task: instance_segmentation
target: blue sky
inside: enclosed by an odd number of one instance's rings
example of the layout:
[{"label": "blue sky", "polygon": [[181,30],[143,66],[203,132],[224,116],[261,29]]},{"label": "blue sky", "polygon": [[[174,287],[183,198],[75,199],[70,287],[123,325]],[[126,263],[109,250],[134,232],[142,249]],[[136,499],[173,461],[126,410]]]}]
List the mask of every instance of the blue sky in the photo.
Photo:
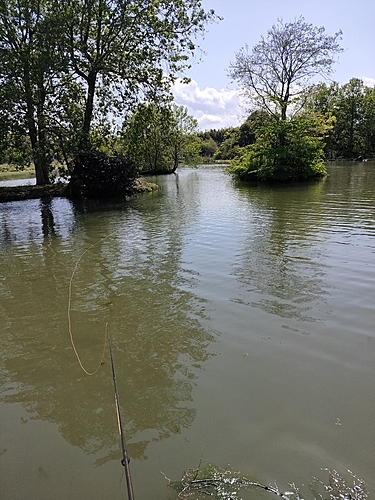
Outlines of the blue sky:
[{"label": "blue sky", "polygon": [[282,17],[287,23],[302,15],[308,23],[318,26],[324,26],[327,34],[332,35],[341,29],[343,33],[341,44],[346,51],[339,55],[338,63],[335,64],[332,79],[342,84],[346,83],[353,77],[362,78],[367,85],[375,85],[375,0],[203,0],[203,5],[206,10],[212,9],[224,19],[216,24],[211,24],[205,37],[200,44],[205,53],[200,61],[193,62],[193,67],[187,74],[193,81],[188,85],[177,84],[173,90],[177,104],[187,106],[190,114],[196,117],[201,129],[219,128],[236,125],[242,122],[246,113],[246,106],[240,105],[235,84],[231,83],[227,75],[228,66],[235,58],[235,53],[245,44],[252,48],[275,22]]}]

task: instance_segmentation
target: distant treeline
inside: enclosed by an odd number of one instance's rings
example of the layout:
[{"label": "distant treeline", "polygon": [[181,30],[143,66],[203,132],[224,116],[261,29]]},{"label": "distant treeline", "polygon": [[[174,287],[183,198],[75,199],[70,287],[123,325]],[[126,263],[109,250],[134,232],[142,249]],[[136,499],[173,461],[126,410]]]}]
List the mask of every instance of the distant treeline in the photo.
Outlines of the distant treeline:
[{"label": "distant treeline", "polygon": [[[307,91],[303,108],[295,111],[295,115],[315,114],[333,117],[333,127],[327,134],[324,151],[326,160],[347,159],[375,158],[375,88],[366,86],[362,80],[353,77],[348,83],[341,85],[335,82],[329,85],[323,83],[313,86]],[[215,129],[197,133],[202,142],[202,156],[207,159],[214,160],[231,160],[241,155],[244,147],[255,143],[257,130],[271,123],[272,117],[264,111],[254,110],[244,122],[238,127]]]}]

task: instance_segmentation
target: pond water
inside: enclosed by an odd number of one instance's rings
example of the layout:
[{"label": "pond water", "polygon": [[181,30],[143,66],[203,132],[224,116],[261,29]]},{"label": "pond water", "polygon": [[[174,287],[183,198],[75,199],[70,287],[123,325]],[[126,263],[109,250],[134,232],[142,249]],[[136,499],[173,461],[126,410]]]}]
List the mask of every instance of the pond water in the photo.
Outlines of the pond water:
[{"label": "pond water", "polygon": [[284,491],[292,481],[298,486],[326,476],[322,468],[334,468],[344,475],[348,468],[367,482],[371,497],[375,491],[375,328],[375,167],[373,163],[330,164],[328,178],[309,185],[266,188],[236,183],[221,167],[203,166],[197,169],[182,168],[177,175],[152,179],[160,185],[160,190],[123,203],[75,203],[63,198],[46,202],[35,200],[0,204],[0,285],[1,337],[0,387],[0,497],[6,500],[126,499],[126,490],[115,411],[113,383],[108,352],[98,373],[90,378],[80,369],[70,342],[67,317],[69,283],[77,261],[82,256],[72,282],[71,310],[72,334],[84,366],[93,371],[101,359],[105,322],[109,324],[124,426],[136,500],[164,500],[177,498],[164,476],[177,481],[187,468],[213,464],[234,469],[264,483],[275,482]]},{"label": "pond water", "polygon": [[0,186],[3,187],[12,187],[28,185],[35,185],[36,181],[35,177],[29,177],[31,178],[13,179],[12,179],[0,181]]}]

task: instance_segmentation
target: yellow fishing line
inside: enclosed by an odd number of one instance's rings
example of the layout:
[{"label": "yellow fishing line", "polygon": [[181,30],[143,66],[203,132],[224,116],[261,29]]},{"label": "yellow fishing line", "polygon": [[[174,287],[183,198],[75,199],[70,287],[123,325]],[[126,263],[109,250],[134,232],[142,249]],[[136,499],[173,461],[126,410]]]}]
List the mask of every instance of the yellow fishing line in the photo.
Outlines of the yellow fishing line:
[{"label": "yellow fishing line", "polygon": [[76,357],[81,368],[87,375],[92,376],[96,374],[102,364],[105,355],[107,340],[107,330],[108,324],[106,323],[104,332],[104,336],[103,349],[100,361],[96,369],[91,372],[86,369],[82,361],[75,344],[72,329],[71,310],[72,296],[73,280],[78,268],[81,261],[87,252],[89,252],[91,249],[117,232],[115,231],[102,238],[93,244],[84,251],[79,258],[76,263],[70,278],[69,284],[68,295],[68,306],[67,310],[68,324],[68,328],[71,344]]}]

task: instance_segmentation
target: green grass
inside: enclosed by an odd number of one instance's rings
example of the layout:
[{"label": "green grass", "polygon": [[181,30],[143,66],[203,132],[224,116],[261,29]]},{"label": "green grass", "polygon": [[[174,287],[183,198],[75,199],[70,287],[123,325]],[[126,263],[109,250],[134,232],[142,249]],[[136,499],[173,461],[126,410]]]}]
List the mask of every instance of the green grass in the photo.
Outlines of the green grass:
[{"label": "green grass", "polygon": [[5,164],[1,164],[0,167],[0,181],[23,179],[35,177],[35,170],[33,165],[22,170],[15,169],[16,167]]}]

